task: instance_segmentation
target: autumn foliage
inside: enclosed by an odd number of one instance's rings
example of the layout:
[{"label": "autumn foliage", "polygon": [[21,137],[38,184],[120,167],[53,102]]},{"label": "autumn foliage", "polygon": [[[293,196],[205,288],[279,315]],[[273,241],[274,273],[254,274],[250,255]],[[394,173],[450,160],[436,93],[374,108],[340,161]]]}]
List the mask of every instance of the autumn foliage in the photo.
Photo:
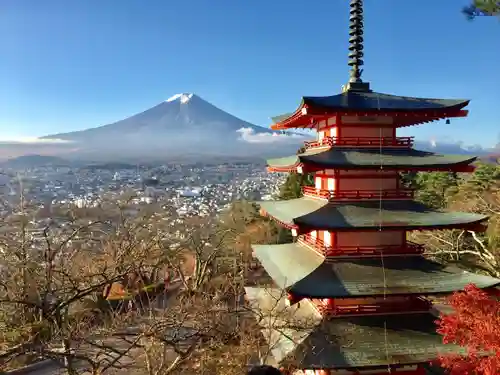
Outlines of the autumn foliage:
[{"label": "autumn foliage", "polygon": [[438,321],[438,333],[442,334],[444,343],[461,345],[467,349],[467,353],[462,356],[445,356],[439,359],[441,366],[449,370],[452,375],[500,375],[500,301],[475,286],[471,284],[466,287],[463,292],[457,292],[448,298],[449,305],[454,309],[454,313],[442,315]]}]

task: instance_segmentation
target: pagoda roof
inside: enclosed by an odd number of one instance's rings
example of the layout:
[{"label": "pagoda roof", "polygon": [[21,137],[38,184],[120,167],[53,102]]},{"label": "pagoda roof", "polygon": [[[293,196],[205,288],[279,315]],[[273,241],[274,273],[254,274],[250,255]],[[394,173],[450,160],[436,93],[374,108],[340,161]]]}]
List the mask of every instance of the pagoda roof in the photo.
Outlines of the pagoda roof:
[{"label": "pagoda roof", "polygon": [[435,120],[446,117],[451,117],[469,104],[469,100],[465,99],[447,99],[425,98],[410,97],[394,95],[370,91],[353,91],[349,90],[332,96],[303,96],[299,107],[293,112],[272,117],[272,121],[276,124],[273,128],[280,128],[295,127],[290,123],[289,127],[284,123],[289,123],[292,119],[305,113],[301,110],[307,109],[305,112],[319,115],[340,113],[344,114],[357,113],[388,114],[398,112],[402,112],[420,114],[427,114],[431,117],[422,121],[418,120],[417,123]]},{"label": "pagoda roof", "polygon": [[267,160],[268,168],[275,170],[295,170],[300,163],[314,168],[355,169],[371,169],[383,167],[394,169],[415,168],[438,169],[452,169],[453,167],[469,165],[478,158],[467,155],[444,155],[412,149],[376,148],[346,148],[317,149],[311,149],[301,154]]},{"label": "pagoda roof", "polygon": [[284,225],[290,227],[304,227],[309,229],[330,230],[340,231],[345,230],[368,230],[394,228],[414,229],[465,228],[486,221],[488,217],[480,214],[460,212],[449,212],[432,209],[421,203],[408,200],[357,201],[333,202],[306,197],[296,199],[277,201],[262,201],[258,203],[268,216],[270,216]]},{"label": "pagoda roof", "polygon": [[345,259],[335,260],[331,258],[325,258],[306,246],[298,243],[290,243],[277,245],[252,245],[255,255],[277,286],[294,295],[306,298],[338,298],[361,297],[384,295],[431,294],[450,293],[462,289],[471,282],[481,288],[489,288],[500,284],[500,280],[491,277],[476,274],[451,266],[445,266],[422,257],[388,257],[383,260],[379,258]]},{"label": "pagoda roof", "polygon": [[466,349],[454,344],[443,344],[442,336],[436,333],[435,316],[430,313],[345,317],[322,317],[309,300],[302,300],[300,305],[286,306],[286,296],[276,289],[246,287],[246,297],[251,307],[259,317],[262,332],[270,347],[272,358],[268,359],[268,364],[275,365],[292,366],[299,369],[345,369],[386,367],[390,365],[410,365],[430,362],[442,355],[453,354],[464,354]]}]

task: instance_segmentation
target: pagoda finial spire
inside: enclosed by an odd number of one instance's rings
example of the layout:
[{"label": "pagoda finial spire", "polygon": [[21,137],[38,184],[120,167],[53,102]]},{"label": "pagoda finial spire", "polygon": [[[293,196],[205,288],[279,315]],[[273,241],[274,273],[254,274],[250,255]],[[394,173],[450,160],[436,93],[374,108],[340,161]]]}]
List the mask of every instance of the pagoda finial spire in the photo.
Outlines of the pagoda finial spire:
[{"label": "pagoda finial spire", "polygon": [[349,60],[348,65],[351,67],[350,72],[350,77],[347,90],[356,91],[370,91],[368,83],[364,83],[361,78],[363,71],[360,67],[364,65],[363,56],[364,56],[363,49],[364,49],[363,42],[364,27],[363,18],[363,0],[350,0],[350,16],[349,35],[350,35],[349,42]]}]

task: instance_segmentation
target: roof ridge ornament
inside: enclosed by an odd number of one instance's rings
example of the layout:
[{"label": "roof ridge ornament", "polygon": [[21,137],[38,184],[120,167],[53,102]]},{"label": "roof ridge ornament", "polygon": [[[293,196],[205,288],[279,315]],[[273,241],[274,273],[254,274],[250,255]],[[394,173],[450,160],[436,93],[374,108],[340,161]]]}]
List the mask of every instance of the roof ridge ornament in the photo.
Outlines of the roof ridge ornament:
[{"label": "roof ridge ornament", "polygon": [[349,46],[349,60],[348,64],[351,68],[349,81],[345,88],[345,91],[365,91],[363,92],[371,91],[368,82],[363,82],[361,78],[363,71],[360,67],[364,65],[363,59],[364,55],[363,49],[364,49],[363,40],[364,29],[363,14],[363,0],[350,0]]}]

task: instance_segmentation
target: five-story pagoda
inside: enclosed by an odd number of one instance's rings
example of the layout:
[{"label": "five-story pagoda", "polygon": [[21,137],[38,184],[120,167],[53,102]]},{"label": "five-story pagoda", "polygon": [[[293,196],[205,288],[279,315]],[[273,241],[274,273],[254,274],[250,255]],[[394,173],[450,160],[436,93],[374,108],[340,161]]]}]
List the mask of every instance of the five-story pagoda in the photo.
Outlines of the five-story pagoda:
[{"label": "five-story pagoda", "polygon": [[268,161],[268,170],[281,172],[314,173],[315,187],[304,187],[302,199],[260,202],[262,212],[293,232],[294,242],[280,245],[253,245],[254,254],[275,283],[272,288],[246,287],[246,296],[250,304],[261,312],[262,329],[272,355],[266,361],[291,373],[303,374],[388,374],[424,374],[424,366],[442,354],[461,352],[461,347],[442,344],[442,338],[437,334],[430,296],[452,293],[472,282],[482,289],[500,285],[500,280],[441,265],[423,257],[423,246],[407,241],[407,231],[460,228],[466,230],[481,231],[488,217],[482,215],[434,210],[413,200],[413,191],[403,188],[400,183],[400,171],[440,171],[469,172],[475,158],[461,155],[440,155],[413,149],[413,138],[395,136],[398,128],[455,117],[466,117],[468,100],[431,99],[395,96],[372,91],[368,83],[362,81],[360,67],[363,63],[363,21],[362,0],[350,0],[350,81],[341,94],[325,97],[304,97],[296,112],[274,118],[274,129],[308,128],[317,130],[317,141],[305,143],[305,151],[297,155]]}]

